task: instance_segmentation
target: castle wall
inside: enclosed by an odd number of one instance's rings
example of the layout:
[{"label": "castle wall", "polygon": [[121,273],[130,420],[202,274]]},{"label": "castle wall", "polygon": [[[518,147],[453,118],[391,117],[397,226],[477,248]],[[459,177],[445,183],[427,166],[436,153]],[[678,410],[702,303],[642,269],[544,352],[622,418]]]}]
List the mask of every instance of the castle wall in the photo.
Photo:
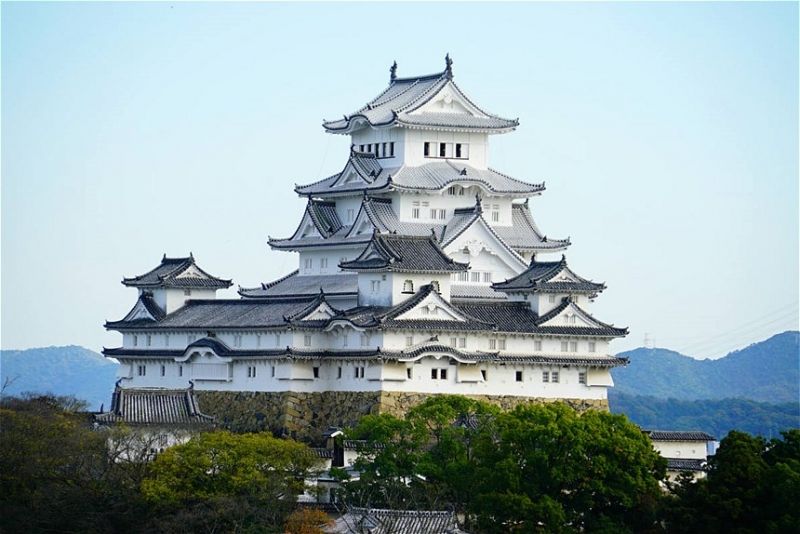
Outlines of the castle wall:
[{"label": "castle wall", "polygon": [[[429,394],[379,391],[348,392],[338,391],[308,393],[292,392],[245,392],[195,391],[201,411],[206,414],[214,416],[220,427],[240,432],[270,431],[277,436],[286,435],[304,440],[319,441],[323,432],[330,426],[354,426],[363,415],[385,413],[400,416],[429,397]],[[495,395],[465,395],[471,398],[492,403],[506,410],[528,403],[564,402],[579,411],[592,409],[608,411],[607,399],[560,399]]]}]

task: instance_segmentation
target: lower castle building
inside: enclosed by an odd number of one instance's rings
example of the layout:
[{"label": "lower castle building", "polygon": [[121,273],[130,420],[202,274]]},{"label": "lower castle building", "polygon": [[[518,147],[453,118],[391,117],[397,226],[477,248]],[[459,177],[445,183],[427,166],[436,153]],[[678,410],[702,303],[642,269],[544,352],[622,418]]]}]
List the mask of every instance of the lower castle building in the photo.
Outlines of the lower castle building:
[{"label": "lower castle building", "polygon": [[[216,292],[233,284],[203,271],[193,257],[167,258],[145,274],[122,281],[139,292],[135,305],[121,320],[106,322],[106,328],[122,333],[122,345],[103,352],[121,362],[119,390],[189,390],[195,411],[215,417],[218,423],[239,430],[265,429],[302,436],[315,436],[321,428],[354,424],[363,413],[401,413],[432,394],[461,394],[511,407],[519,403],[563,400],[579,409],[607,407],[607,388],[612,386],[610,368],[627,362],[610,354],[609,342],[628,331],[597,320],[590,312],[591,304],[606,285],[578,276],[562,255],[571,241],[546,237],[534,222],[530,198],[542,195],[544,184],[530,184],[489,168],[489,136],[513,131],[519,123],[487,113],[472,102],[453,81],[452,62],[448,56],[445,72],[400,79],[392,66],[389,87],[357,112],[323,124],[328,133],[351,135],[352,145],[343,171],[295,190],[307,201],[303,216],[293,236],[268,241],[273,249],[298,253],[298,270],[273,282],[239,290],[239,299],[216,299]],[[119,394],[118,399],[149,397]]]}]

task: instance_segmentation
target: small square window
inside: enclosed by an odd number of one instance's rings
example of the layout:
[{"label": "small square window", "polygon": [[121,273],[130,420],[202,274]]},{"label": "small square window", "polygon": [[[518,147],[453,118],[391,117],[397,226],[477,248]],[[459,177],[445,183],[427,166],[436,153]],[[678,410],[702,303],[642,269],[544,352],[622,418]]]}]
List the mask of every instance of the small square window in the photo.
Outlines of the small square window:
[{"label": "small square window", "polygon": [[538,340],[535,340],[534,343],[534,350],[539,351],[543,350],[542,349],[542,341]]},{"label": "small square window", "polygon": [[543,371],[542,374],[542,382],[544,383],[548,383],[549,381],[550,376],[548,371]]},{"label": "small square window", "polygon": [[465,348],[466,346],[466,339],[465,337],[461,337],[460,339],[459,337],[459,348]]},{"label": "small square window", "polygon": [[523,380],[523,372],[521,371],[516,371],[515,374],[515,378],[516,382],[522,382]]},{"label": "small square window", "polygon": [[304,335],[304,346],[309,347],[311,346],[312,342],[312,336],[308,334]]},{"label": "small square window", "polygon": [[551,374],[551,381],[554,383],[558,383],[559,381],[559,372],[557,371],[553,371]]}]

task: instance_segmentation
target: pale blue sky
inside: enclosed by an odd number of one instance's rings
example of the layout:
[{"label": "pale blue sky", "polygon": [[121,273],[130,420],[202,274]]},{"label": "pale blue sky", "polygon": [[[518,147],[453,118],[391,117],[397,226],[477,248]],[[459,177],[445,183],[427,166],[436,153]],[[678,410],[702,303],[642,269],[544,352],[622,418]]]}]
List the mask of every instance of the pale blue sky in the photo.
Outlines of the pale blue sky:
[{"label": "pale blue sky", "polygon": [[563,4],[183,4],[42,4],[2,3],[2,348],[75,343],[91,348],[119,345],[119,335],[103,331],[102,321],[120,319],[135,301],[135,291],[121,286],[120,278],[144,272],[168,255],[194,254],[203,268],[248,287],[295,269],[295,255],[268,251],[267,235],[285,237],[294,230],[304,206],[291,187],[339,171],[346,161],[348,138],[323,133],[320,121],[351,112],[384,88],[393,59],[401,76],[440,71],[446,51],[453,56],[456,82],[483,107],[502,115],[521,118],[517,132],[492,138],[491,166],[524,180],[547,182],[548,190],[533,203],[535,217],[548,236],[571,236],[570,262],[579,273],[609,284],[594,310],[600,319],[631,327],[631,336],[614,344],[616,351],[640,345],[646,331],[661,345],[699,357],[714,356],[798,324],[798,12],[797,3]]}]

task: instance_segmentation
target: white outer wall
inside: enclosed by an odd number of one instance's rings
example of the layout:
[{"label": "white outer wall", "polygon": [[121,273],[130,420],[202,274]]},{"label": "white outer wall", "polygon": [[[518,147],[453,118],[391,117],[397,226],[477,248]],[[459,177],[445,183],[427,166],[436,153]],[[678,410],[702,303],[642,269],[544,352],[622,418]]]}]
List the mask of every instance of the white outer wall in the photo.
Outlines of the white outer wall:
[{"label": "white outer wall", "polygon": [[705,460],[707,457],[708,443],[703,441],[654,441],[652,442],[655,449],[663,458],[701,459]]}]

